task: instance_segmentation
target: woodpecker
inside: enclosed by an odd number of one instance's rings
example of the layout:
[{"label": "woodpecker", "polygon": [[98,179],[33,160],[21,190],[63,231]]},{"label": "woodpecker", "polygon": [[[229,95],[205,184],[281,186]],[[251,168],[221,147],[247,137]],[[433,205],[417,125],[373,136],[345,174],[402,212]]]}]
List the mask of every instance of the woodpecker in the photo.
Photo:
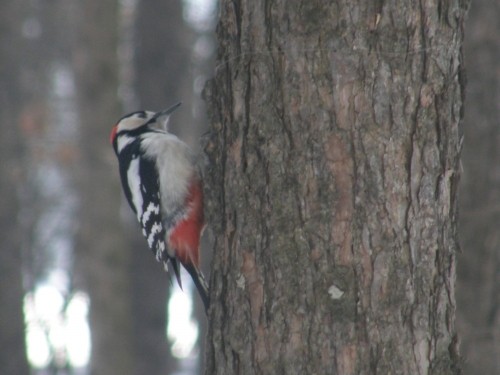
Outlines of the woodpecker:
[{"label": "woodpecker", "polygon": [[136,216],[149,247],[168,271],[168,262],[170,262],[179,285],[182,287],[179,271],[179,261],[191,276],[207,311],[209,305],[208,288],[199,266],[199,246],[201,233],[204,227],[202,180],[192,152],[188,146],[165,128],[159,120],[166,117],[165,125],[170,114],[182,104],[178,103],[173,106],[160,112],[136,111],[121,118],[111,131],[110,140],[118,159],[120,176],[124,193],[129,204]]}]

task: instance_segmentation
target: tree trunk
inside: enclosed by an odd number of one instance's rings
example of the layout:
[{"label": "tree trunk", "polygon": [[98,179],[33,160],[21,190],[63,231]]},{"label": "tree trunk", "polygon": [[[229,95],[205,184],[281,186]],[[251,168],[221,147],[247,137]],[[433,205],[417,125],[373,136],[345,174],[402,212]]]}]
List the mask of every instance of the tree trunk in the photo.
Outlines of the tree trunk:
[{"label": "tree trunk", "polygon": [[499,146],[500,134],[499,120],[500,116],[500,43],[499,2],[495,0],[479,0],[474,2],[467,24],[468,32],[464,47],[466,54],[467,75],[469,83],[467,89],[467,108],[464,121],[466,142],[463,158],[464,176],[461,191],[461,216],[460,231],[464,251],[458,259],[458,326],[461,338],[463,355],[465,359],[464,370],[465,374],[500,374],[500,238],[499,234],[500,222],[500,150]]},{"label": "tree trunk", "polygon": [[206,147],[213,168],[207,174],[208,216],[215,235],[209,338],[206,374],[456,374],[460,373],[455,325],[455,257],[457,249],[457,188],[462,137],[460,126],[463,92],[461,52],[465,6],[461,1],[352,2],[296,1],[222,1],[218,30],[219,52],[215,78],[205,88],[212,119],[212,135]]},{"label": "tree trunk", "polygon": [[[21,249],[22,235],[19,229],[19,188],[22,182],[21,163],[22,152],[17,118],[11,110],[16,106],[15,102],[10,102],[9,93],[0,89],[0,104],[4,109],[0,118],[0,130],[2,134],[0,138],[0,146],[2,161],[0,165],[0,193],[2,197],[0,201],[0,229],[2,233],[0,244],[0,307],[0,348],[0,373],[7,375],[28,375],[29,371],[26,355],[23,304],[24,291],[22,281],[22,253]],[[0,66],[0,72],[4,71]]]},{"label": "tree trunk", "polygon": [[80,171],[81,201],[81,209],[79,238],[77,250],[77,264],[83,272],[84,283],[91,299],[90,321],[92,336],[92,358],[91,368],[92,374],[117,374],[124,375],[133,374],[132,321],[130,274],[131,247],[127,244],[120,217],[122,198],[116,159],[108,140],[111,127],[122,114],[118,99],[118,62],[116,53],[118,44],[118,1],[89,0],[81,3],[80,16],[78,27],[79,44],[75,53],[75,66],[77,81],[81,130],[81,142],[82,164]]},{"label": "tree trunk", "polygon": [[22,245],[24,240],[19,221],[19,212],[20,206],[19,197],[24,178],[22,171],[22,163],[25,153],[25,145],[22,140],[20,114],[26,102],[26,90],[23,90],[22,79],[27,70],[23,58],[27,56],[26,45],[20,25],[25,16],[26,6],[13,0],[0,2],[0,16],[2,27],[0,35],[0,152],[1,159],[0,168],[0,233],[0,373],[6,375],[28,375],[30,372],[26,354],[23,302],[24,292],[22,274]]}]

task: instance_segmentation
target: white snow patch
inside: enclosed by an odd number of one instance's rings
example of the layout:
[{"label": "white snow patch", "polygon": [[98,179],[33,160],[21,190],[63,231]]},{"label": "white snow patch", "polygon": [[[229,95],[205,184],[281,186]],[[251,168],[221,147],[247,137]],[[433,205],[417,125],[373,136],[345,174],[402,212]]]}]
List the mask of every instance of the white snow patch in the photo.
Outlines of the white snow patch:
[{"label": "white snow patch", "polygon": [[238,288],[243,289],[245,288],[246,281],[244,276],[241,273],[240,275],[236,281],[236,284]]},{"label": "white snow patch", "polygon": [[332,299],[337,300],[335,299],[339,299],[343,296],[344,292],[336,286],[332,284],[328,290],[328,292],[330,295]]}]

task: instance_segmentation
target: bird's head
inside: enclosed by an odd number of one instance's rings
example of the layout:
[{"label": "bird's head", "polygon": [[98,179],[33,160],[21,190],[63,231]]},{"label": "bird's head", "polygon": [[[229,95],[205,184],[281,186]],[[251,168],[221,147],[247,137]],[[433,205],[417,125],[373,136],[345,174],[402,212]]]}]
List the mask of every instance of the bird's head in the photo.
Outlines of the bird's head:
[{"label": "bird's head", "polygon": [[139,111],[133,112],[122,117],[112,129],[110,136],[110,142],[117,153],[118,139],[122,134],[132,138],[138,135],[151,130],[158,126],[160,118],[167,117],[181,105],[181,101],[167,109],[158,112],[146,111]]}]

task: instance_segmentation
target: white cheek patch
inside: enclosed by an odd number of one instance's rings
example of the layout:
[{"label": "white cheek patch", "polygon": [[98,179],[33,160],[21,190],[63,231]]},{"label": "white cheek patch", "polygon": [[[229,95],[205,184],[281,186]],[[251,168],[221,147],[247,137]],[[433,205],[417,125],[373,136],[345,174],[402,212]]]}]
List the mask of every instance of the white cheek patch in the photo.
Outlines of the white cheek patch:
[{"label": "white cheek patch", "polygon": [[127,145],[131,144],[134,140],[135,139],[126,135],[122,135],[118,137],[117,144],[118,153],[120,153]]}]

